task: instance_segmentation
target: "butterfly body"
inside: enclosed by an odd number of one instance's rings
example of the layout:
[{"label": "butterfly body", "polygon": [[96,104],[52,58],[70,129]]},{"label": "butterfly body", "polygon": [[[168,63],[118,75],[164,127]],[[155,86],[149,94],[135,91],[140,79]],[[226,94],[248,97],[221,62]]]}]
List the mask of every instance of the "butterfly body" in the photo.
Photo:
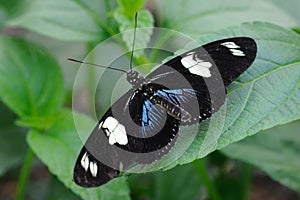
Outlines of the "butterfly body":
[{"label": "butterfly body", "polygon": [[254,39],[243,37],[237,37],[216,41],[199,47],[182,54],[172,59],[160,66],[146,77],[142,77],[137,71],[131,71],[127,73],[127,80],[133,87],[111,106],[108,111],[104,114],[88,139],[80,153],[74,169],[74,182],[83,187],[93,187],[101,185],[116,177],[120,172],[129,168],[135,164],[145,164],[154,162],[169,152],[176,142],[180,126],[186,126],[197,124],[213,115],[224,104],[226,97],[226,87],[246,70],[253,62],[256,56],[257,48]]},{"label": "butterfly body", "polygon": [[139,92],[145,97],[143,98],[150,100],[153,104],[158,105],[166,112],[171,116],[178,120],[181,120],[185,122],[190,121],[191,121],[191,115],[181,107],[178,104],[174,103],[166,98],[162,97],[164,96],[159,96],[155,91],[155,87],[153,84],[149,84],[151,81],[139,75],[140,74],[136,71],[132,71],[128,73],[127,74],[127,81],[131,84],[133,89],[135,89],[134,93]]}]

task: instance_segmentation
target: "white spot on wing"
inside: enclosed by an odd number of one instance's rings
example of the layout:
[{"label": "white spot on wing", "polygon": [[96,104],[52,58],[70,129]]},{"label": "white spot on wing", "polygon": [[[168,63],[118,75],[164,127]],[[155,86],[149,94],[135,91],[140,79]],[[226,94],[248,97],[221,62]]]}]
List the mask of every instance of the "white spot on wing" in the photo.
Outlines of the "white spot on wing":
[{"label": "white spot on wing", "polygon": [[128,141],[125,128],[123,125],[119,124],[116,128],[111,134],[109,138],[109,142],[111,145],[115,143],[118,143],[122,145],[126,145],[128,142]]},{"label": "white spot on wing", "polygon": [[82,166],[85,170],[86,172],[89,166],[89,159],[87,155],[87,153],[85,153],[82,158],[81,160],[81,164]]},{"label": "white spot on wing", "polygon": [[102,127],[103,121],[99,124],[98,129],[100,129]]},{"label": "white spot on wing", "polygon": [[240,46],[239,46],[233,42],[225,42],[220,45],[222,45],[227,47],[228,48],[233,49],[240,48]]},{"label": "white spot on wing", "polygon": [[110,116],[106,118],[102,126],[102,128],[106,128],[110,131],[108,132],[111,132],[116,128],[119,123],[118,120],[117,120],[114,118]]},{"label": "white spot on wing", "polygon": [[97,175],[97,169],[98,171],[97,163],[95,162],[90,162],[90,171],[93,177],[96,177]]},{"label": "white spot on wing", "polygon": [[188,56],[183,57],[181,60],[182,65],[186,68],[193,74],[198,75],[204,77],[211,77],[211,74],[209,68],[213,65],[209,62],[206,62],[199,59],[196,54],[195,52],[191,52],[186,55]]},{"label": "white spot on wing", "polygon": [[230,51],[231,51],[233,55],[238,56],[245,56],[245,55],[241,50],[235,49],[230,49]]},{"label": "white spot on wing", "polygon": [[124,126],[121,124],[114,118],[110,116],[107,118],[106,118],[102,126],[102,128],[107,129],[105,132],[109,138],[109,143],[112,145],[116,143],[118,143],[122,145],[126,145],[128,142],[125,126]]},{"label": "white spot on wing", "polygon": [[245,56],[244,52],[238,49],[241,47],[239,46],[233,42],[225,42],[220,44],[226,47],[230,50],[233,55],[238,56]]}]

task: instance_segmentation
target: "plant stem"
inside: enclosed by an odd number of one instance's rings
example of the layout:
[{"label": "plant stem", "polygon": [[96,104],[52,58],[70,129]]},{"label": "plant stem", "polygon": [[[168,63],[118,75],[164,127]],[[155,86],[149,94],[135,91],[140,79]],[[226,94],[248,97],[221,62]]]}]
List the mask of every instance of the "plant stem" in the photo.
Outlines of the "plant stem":
[{"label": "plant stem", "polygon": [[[95,96],[94,95],[94,90],[96,78],[95,75],[96,71],[94,67],[88,67],[87,70],[87,81],[88,99],[88,111],[90,114],[93,113],[94,105],[95,105],[94,100]],[[92,43],[88,43],[87,46],[87,53],[91,52],[93,50],[94,46]],[[95,60],[95,56],[93,53],[92,56],[89,56],[91,62],[93,62]]]},{"label": "plant stem", "polygon": [[242,164],[242,169],[241,173],[243,180],[243,193],[242,193],[243,195],[241,199],[244,200],[248,200],[249,198],[251,186],[252,181],[253,167],[251,165],[247,164]]},{"label": "plant stem", "polygon": [[197,171],[201,181],[204,186],[205,186],[208,193],[210,197],[210,199],[215,200],[219,200],[221,199],[218,193],[216,188],[215,187],[213,182],[211,181],[206,168],[205,163],[203,160],[197,160],[197,161],[193,163],[196,170]]},{"label": "plant stem", "polygon": [[29,176],[33,160],[35,156],[34,155],[33,151],[29,148],[26,154],[25,160],[21,170],[18,182],[17,192],[16,196],[16,200],[23,200],[25,196],[25,192]]}]

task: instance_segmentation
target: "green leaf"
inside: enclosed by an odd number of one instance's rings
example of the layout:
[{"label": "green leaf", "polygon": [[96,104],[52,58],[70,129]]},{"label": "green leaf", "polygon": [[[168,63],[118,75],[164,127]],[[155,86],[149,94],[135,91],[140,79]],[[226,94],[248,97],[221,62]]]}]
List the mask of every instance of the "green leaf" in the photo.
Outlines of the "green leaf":
[{"label": "green leaf", "polygon": [[294,31],[298,34],[300,35],[300,29],[293,29],[293,31]]},{"label": "green leaf", "polygon": [[185,166],[181,166],[177,168],[171,170],[167,172],[161,172],[154,175],[154,187],[152,195],[154,200],[167,199],[195,199],[200,192],[201,186],[201,182],[193,166],[194,165],[187,165]]},{"label": "green leaf", "polygon": [[258,23],[246,24],[236,27],[232,27],[214,34],[203,37],[200,43],[206,43],[223,38],[228,38],[238,36],[249,36],[256,40],[258,47],[257,57],[253,65],[234,82],[228,89],[228,96],[226,106],[223,106],[220,111],[209,120],[202,122],[199,130],[197,125],[188,127],[182,127],[179,133],[178,144],[187,144],[190,139],[187,139],[194,130],[199,132],[188,149],[178,160],[170,163],[170,158],[180,152],[174,147],[169,154],[149,168],[148,170],[169,169],[179,164],[185,164],[204,157],[215,150],[223,148],[232,143],[243,139],[248,136],[253,135],[262,130],[270,128],[280,124],[284,124],[300,118],[300,109],[299,105],[300,93],[300,61],[299,57],[300,53],[300,36],[293,32],[272,24]]},{"label": "green leaf", "polygon": [[22,0],[12,0],[10,1],[1,1],[0,10],[0,29],[2,29],[5,25],[6,22],[12,13],[12,12],[15,8],[16,4]]},{"label": "green leaf", "polygon": [[180,166],[169,171],[165,172],[158,172],[150,174],[145,175],[141,174],[130,176],[128,180],[130,184],[130,187],[135,199],[148,199],[154,200],[169,199],[177,200],[182,199],[196,199],[202,190],[203,192],[201,181],[192,163],[191,165]]},{"label": "green leaf", "polygon": [[[151,38],[152,32],[153,32],[151,28],[148,27],[154,27],[154,20],[150,12],[145,10],[143,10],[138,12],[138,17],[137,28],[141,28],[137,30],[135,45],[135,49],[145,48],[145,47],[150,40]],[[126,43],[127,49],[131,50],[132,49],[132,45],[134,33],[133,34],[134,24],[134,14],[128,17],[124,14],[120,8],[119,10],[114,13],[114,17],[117,22],[119,23],[119,27],[120,31],[122,34],[122,38],[125,43]],[[139,57],[143,55],[143,51],[135,51],[134,55],[135,57]],[[130,30],[132,31],[127,31]]]},{"label": "green leaf", "polygon": [[88,189],[77,186],[72,180],[73,175],[72,175],[75,162],[80,150],[83,145],[77,134],[77,128],[84,130],[84,128],[87,135],[92,131],[85,127],[92,127],[97,123],[83,115],[75,114],[77,119],[80,119],[76,125],[76,128],[73,119],[72,112],[66,109],[57,116],[57,119],[46,135],[34,130],[30,131],[27,138],[28,143],[35,153],[48,167],[51,173],[57,176],[60,181],[64,183],[64,185],[80,196],[84,199],[129,199],[129,189],[124,177],[117,178],[102,186],[97,188]]},{"label": "green leaf", "polygon": [[105,35],[103,30],[106,26],[104,20],[106,16],[99,17],[93,9],[97,8],[97,13],[106,13],[104,1],[84,1],[72,0],[74,1],[66,0],[26,0],[21,3],[16,13],[14,18],[8,21],[8,26],[18,26],[26,28],[44,35],[58,39],[69,41],[94,41],[103,39]]},{"label": "green leaf", "polygon": [[60,108],[62,104],[64,96],[63,85],[63,79],[60,68],[54,59],[45,51],[30,43],[20,40],[13,39],[6,37],[0,37],[0,86],[0,97],[6,105],[16,113],[21,119],[20,124],[43,128],[47,127],[52,123],[54,116],[53,116]]},{"label": "green leaf", "polygon": [[28,148],[25,141],[25,129],[15,126],[13,123],[16,117],[12,111],[7,108],[0,100],[0,164],[1,162],[0,169],[0,177],[9,170],[18,166],[23,162],[27,148]]},{"label": "green leaf", "polygon": [[264,21],[273,23],[287,27],[295,27],[299,22],[282,9],[267,0],[245,0],[241,1],[231,0],[213,0],[209,1],[201,0],[190,0],[186,1],[180,0],[166,0],[162,1],[156,0],[156,6],[158,9],[158,14],[161,21],[162,27],[178,30],[187,34],[195,38],[197,38],[204,34],[217,31],[218,30],[245,22],[256,21]]},{"label": "green leaf", "polygon": [[[196,199],[197,195],[200,193],[201,185],[199,177],[196,174],[196,172],[192,165],[187,165],[185,166],[181,166],[177,168],[167,172],[162,173],[162,172],[158,173],[154,175],[154,187],[152,192],[154,199]],[[184,190],[183,188],[184,185]]]},{"label": "green leaf", "polygon": [[297,0],[282,1],[280,0],[268,0],[276,5],[280,8],[285,10],[289,15],[293,17],[294,21],[295,19],[298,25],[297,27],[299,27],[300,25],[300,15],[299,8],[300,10],[299,1]]},{"label": "green leaf", "polygon": [[9,1],[2,1],[0,7],[5,8],[3,9],[8,10],[10,11],[14,9],[15,9],[16,4],[17,4],[22,0],[13,0]]},{"label": "green leaf", "polygon": [[1,5],[0,7],[0,28],[1,30],[4,25],[7,17],[7,15],[6,11]]},{"label": "green leaf", "polygon": [[[147,166],[136,166],[135,171],[141,167],[146,170],[151,171],[156,171],[162,169],[169,169],[179,164],[185,164],[204,157],[217,149],[223,148],[234,142],[241,140],[262,130],[270,128],[280,124],[284,124],[300,118],[300,109],[299,105],[300,93],[299,87],[300,81],[300,36],[292,31],[272,24],[256,22],[257,23],[249,23],[229,28],[210,35],[205,35],[199,43],[204,44],[220,39],[241,36],[246,36],[254,38],[256,40],[258,47],[257,57],[253,65],[234,82],[228,89],[228,96],[226,105],[210,120],[205,121],[198,126],[181,127],[176,145],[166,156],[159,161]],[[191,133],[199,132],[190,146]],[[185,151],[181,157],[179,154]],[[182,149],[188,146],[188,149]],[[99,84],[104,86],[104,83]]]},{"label": "green leaf", "polygon": [[[79,196],[75,194],[69,189],[64,186],[62,182],[59,181],[56,177],[52,176],[50,178],[38,179],[30,180],[30,184],[26,187],[26,198],[24,199],[37,200],[81,200],[83,199]],[[35,174],[37,170],[34,170]]]},{"label": "green leaf", "polygon": [[53,178],[52,176],[51,181],[47,189],[47,197],[44,199],[50,200],[54,200],[52,199],[59,200],[65,200],[69,199],[76,200],[80,200],[79,196],[78,196],[73,193],[68,189],[59,181],[54,177]]},{"label": "green leaf", "polygon": [[128,18],[132,18],[132,16],[134,16],[136,12],[140,10],[144,6],[145,0],[119,0],[117,1],[120,8],[120,11]]},{"label": "green leaf", "polygon": [[223,153],[232,158],[244,161],[245,162],[250,163],[261,169],[270,175],[274,179],[290,188],[300,192],[300,162],[299,158],[300,150],[300,139],[298,134],[300,129],[300,122],[298,121],[289,124],[276,127],[269,130],[263,131],[256,135],[238,143],[233,144],[221,150]]}]

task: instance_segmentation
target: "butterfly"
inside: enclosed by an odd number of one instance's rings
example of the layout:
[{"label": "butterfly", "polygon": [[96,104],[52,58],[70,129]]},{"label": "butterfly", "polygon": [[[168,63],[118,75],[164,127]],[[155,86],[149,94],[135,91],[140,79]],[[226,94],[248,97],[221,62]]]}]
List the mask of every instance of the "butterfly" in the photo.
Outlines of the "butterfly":
[{"label": "butterfly", "polygon": [[126,170],[135,163],[151,163],[168,153],[176,141],[180,127],[193,125],[211,117],[224,104],[226,96],[226,87],[235,80],[253,64],[257,51],[257,44],[252,38],[244,37],[235,37],[212,42],[199,47],[177,56],[163,64],[145,77],[141,76],[137,71],[130,70],[127,74],[127,81],[132,85],[131,89],[112,105],[99,121],[86,142],[79,155],[75,165],[73,179],[75,183],[83,187],[95,187],[106,183],[119,175],[121,171]]}]

